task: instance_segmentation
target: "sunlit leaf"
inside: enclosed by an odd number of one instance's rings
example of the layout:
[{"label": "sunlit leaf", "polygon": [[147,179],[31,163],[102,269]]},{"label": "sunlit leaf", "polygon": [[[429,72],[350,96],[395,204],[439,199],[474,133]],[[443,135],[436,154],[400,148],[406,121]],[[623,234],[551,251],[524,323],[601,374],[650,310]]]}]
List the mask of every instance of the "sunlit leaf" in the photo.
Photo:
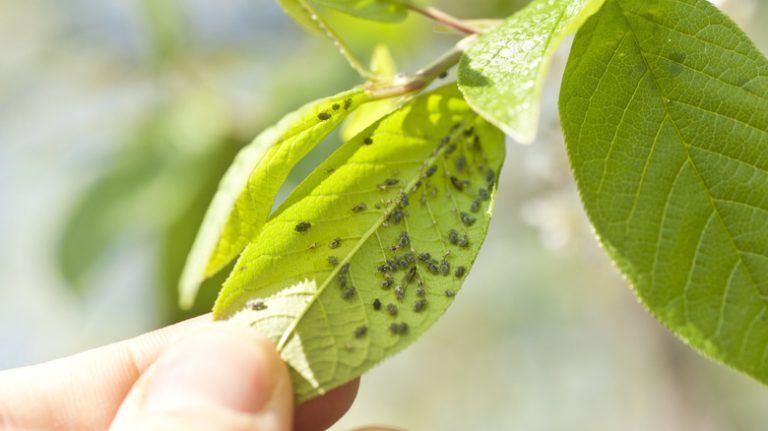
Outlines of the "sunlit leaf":
[{"label": "sunlit leaf", "polygon": [[569,61],[561,91],[560,110],[572,165],[585,207],[606,250],[629,279],[642,302],[662,322],[685,341],[712,358],[736,368],[766,383],[768,378],[768,157],[768,62],[736,25],[705,0],[607,0],[604,7],[579,31]]},{"label": "sunlit leaf", "polygon": [[459,65],[458,74],[460,88],[469,104],[489,121],[499,127],[507,134],[521,143],[531,143],[536,136],[542,88],[551,58],[564,38],[575,30],[602,5],[604,0],[536,0],[495,28],[480,36],[478,41],[466,51]]},{"label": "sunlit leaf", "polygon": [[278,191],[293,167],[349,114],[368,98],[363,89],[355,89],[327,98],[312,102],[285,116],[274,126],[266,130],[240,152],[221,181],[219,188],[209,208],[189,256],[180,283],[181,306],[190,307],[201,282],[218,271],[237,257],[266,221]]},{"label": "sunlit leaf", "polygon": [[292,192],[240,257],[214,306],[214,318],[222,319],[234,316],[273,338],[290,368],[298,401],[305,400],[355,378],[375,364],[409,345],[445,311],[474,261],[488,230],[497,176],[504,157],[504,137],[500,131],[475,114],[464,101],[454,85],[418,97],[347,142]]}]

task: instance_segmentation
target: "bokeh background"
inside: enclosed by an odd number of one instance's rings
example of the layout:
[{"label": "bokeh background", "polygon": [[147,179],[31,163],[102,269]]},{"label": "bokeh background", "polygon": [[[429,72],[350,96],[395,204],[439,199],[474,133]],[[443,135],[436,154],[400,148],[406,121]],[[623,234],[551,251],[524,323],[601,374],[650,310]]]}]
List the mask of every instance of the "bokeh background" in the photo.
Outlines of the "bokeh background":
[{"label": "bokeh background", "polygon": [[[1,0],[0,9],[0,369],[36,363],[139,334],[189,316],[176,308],[175,286],[183,261],[219,178],[238,149],[271,122],[310,99],[332,94],[360,82],[326,40],[305,34],[269,0]],[[555,59],[544,97],[540,136],[533,146],[510,144],[489,237],[457,303],[417,344],[366,374],[355,406],[334,429],[381,422],[413,430],[763,430],[768,428],[768,388],[700,357],[662,329],[638,304],[626,284],[597,245],[580,205],[567,163],[556,112],[557,88],[568,54],[565,46]],[[417,70],[453,43],[457,37],[433,32],[433,26],[416,16],[396,26],[379,25],[330,14],[356,52],[364,59],[377,42],[388,43],[403,71]],[[768,48],[768,2],[760,0],[715,1],[745,29],[765,53]],[[526,4],[525,0],[443,0],[436,5],[462,18],[504,17]],[[294,185],[339,143],[333,137],[296,169],[289,182]],[[216,280],[208,284],[196,314],[208,310],[216,290]]]}]

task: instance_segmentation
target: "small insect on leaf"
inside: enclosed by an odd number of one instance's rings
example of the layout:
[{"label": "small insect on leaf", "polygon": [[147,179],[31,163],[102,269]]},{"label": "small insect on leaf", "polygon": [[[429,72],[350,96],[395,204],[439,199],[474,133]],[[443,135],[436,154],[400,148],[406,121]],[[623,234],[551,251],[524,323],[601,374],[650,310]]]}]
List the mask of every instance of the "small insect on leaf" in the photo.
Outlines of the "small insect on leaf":
[{"label": "small insect on leaf", "polygon": [[308,231],[311,227],[311,223],[307,222],[300,222],[294,228],[296,232],[298,232],[303,233]]}]

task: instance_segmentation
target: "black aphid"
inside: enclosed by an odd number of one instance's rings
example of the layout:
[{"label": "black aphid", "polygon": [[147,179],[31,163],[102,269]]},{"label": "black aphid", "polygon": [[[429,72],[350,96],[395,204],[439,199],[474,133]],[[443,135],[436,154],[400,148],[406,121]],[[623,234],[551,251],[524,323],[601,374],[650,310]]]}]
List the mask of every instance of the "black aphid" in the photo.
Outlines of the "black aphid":
[{"label": "black aphid", "polygon": [[398,314],[398,309],[396,305],[391,303],[389,304],[387,304],[386,309],[388,313],[392,316],[397,316]]},{"label": "black aphid", "polygon": [[446,71],[442,72],[437,76],[441,79],[443,79],[447,77],[448,76],[448,72]]},{"label": "black aphid", "polygon": [[464,136],[467,137],[471,136],[474,132],[474,127],[469,127],[463,131]]},{"label": "black aphid", "polygon": [[361,212],[367,210],[367,204],[363,202],[361,202],[352,207],[352,211],[356,213],[359,212]]},{"label": "black aphid", "polygon": [[410,203],[409,198],[407,194],[403,192],[401,192],[400,197],[400,205],[404,208],[408,206],[409,206]]},{"label": "black aphid", "polygon": [[415,292],[416,292],[416,296],[420,298],[423,298],[425,295],[426,294],[424,286],[421,283],[417,288]]},{"label": "black aphid", "polygon": [[401,269],[407,269],[409,265],[409,262],[406,260],[401,258],[401,259],[398,260],[398,267]]},{"label": "black aphid", "polygon": [[329,248],[334,249],[335,249],[341,246],[341,242],[342,242],[341,238],[337,238],[339,237],[336,238],[329,242]]},{"label": "black aphid", "polygon": [[395,288],[394,292],[396,297],[400,301],[404,299],[406,291],[405,287],[401,285],[399,285]]},{"label": "black aphid", "polygon": [[374,310],[378,311],[381,309],[382,305],[381,301],[377,298],[373,301],[372,307],[373,305]]},{"label": "black aphid", "polygon": [[404,278],[406,282],[411,282],[415,277],[417,272],[417,268],[414,266],[410,268],[406,274],[405,278]]},{"label": "black aphid", "polygon": [[419,254],[419,260],[423,262],[429,262],[431,258],[431,257],[430,253],[425,253],[427,252]]},{"label": "black aphid", "polygon": [[409,327],[406,322],[401,322],[399,325],[399,333],[401,334],[405,334],[408,332],[409,328]]},{"label": "black aphid", "polygon": [[380,272],[385,273],[392,272],[393,270],[391,266],[388,264],[387,263],[377,266],[377,270]]},{"label": "black aphid", "polygon": [[489,188],[493,186],[495,179],[495,174],[493,170],[489,168],[486,172],[486,182]]},{"label": "black aphid", "polygon": [[464,266],[458,266],[456,269],[454,274],[457,278],[461,278],[465,275],[466,271],[466,270]]},{"label": "black aphid", "polygon": [[267,306],[263,300],[251,300],[246,303],[246,305],[250,310],[255,311],[261,311],[267,309]]},{"label": "black aphid", "polygon": [[478,191],[478,195],[481,200],[488,200],[490,197],[490,195],[487,189],[483,188],[480,188]]},{"label": "black aphid", "polygon": [[450,243],[454,245],[458,244],[459,238],[458,232],[454,229],[450,229],[448,233],[448,239]]},{"label": "black aphid", "polygon": [[456,168],[458,172],[462,172],[465,169],[466,165],[466,160],[465,156],[461,155],[456,158]]},{"label": "black aphid", "polygon": [[311,223],[307,222],[299,222],[295,227],[295,231],[298,232],[303,233],[308,231],[311,227]]},{"label": "black aphid", "polygon": [[337,103],[335,103],[332,105],[332,109],[335,110],[339,110],[341,106]]},{"label": "black aphid", "polygon": [[465,248],[469,246],[469,241],[467,236],[465,235],[463,235],[460,239],[459,237],[458,243],[459,247]]},{"label": "black aphid", "polygon": [[464,212],[461,212],[460,215],[461,220],[463,224],[467,226],[471,226],[476,222],[476,218]]},{"label": "black aphid", "polygon": [[478,212],[480,208],[481,204],[482,203],[478,200],[474,200],[471,204],[470,207],[470,211],[474,213]]},{"label": "black aphid", "polygon": [[449,275],[450,271],[450,265],[444,257],[440,265],[440,271],[443,276],[445,276]]},{"label": "black aphid", "polygon": [[467,180],[460,180],[456,177],[451,175],[450,180],[451,182],[454,187],[455,188],[460,191],[463,191],[465,187],[469,186],[469,181]]},{"label": "black aphid", "polygon": [[354,287],[350,287],[345,289],[344,288],[343,295],[342,293],[343,298],[348,300],[349,299],[353,298],[355,294],[355,289]]},{"label": "black aphid", "polygon": [[392,219],[395,224],[399,224],[402,220],[403,216],[403,212],[401,208],[399,207],[398,207],[393,210],[392,215]]},{"label": "black aphid", "polygon": [[440,272],[440,268],[438,266],[435,262],[429,262],[428,264],[428,268],[430,272],[434,274],[438,274]]},{"label": "black aphid", "polygon": [[355,329],[354,334],[356,338],[361,338],[365,336],[367,332],[367,328],[368,329],[366,325],[361,325]]},{"label": "black aphid", "polygon": [[350,265],[349,263],[345,263],[340,270],[339,275],[339,279],[342,289],[345,289],[347,286],[347,278],[349,270]]},{"label": "black aphid", "polygon": [[391,288],[392,285],[394,281],[390,278],[387,278],[381,282],[381,287],[386,290],[387,289]]},{"label": "black aphid", "polygon": [[352,99],[350,98],[346,98],[344,102],[344,109],[347,110],[351,107],[352,103]]},{"label": "black aphid", "polygon": [[337,257],[332,255],[329,255],[327,259],[329,264],[334,267],[338,265],[339,262]]},{"label": "black aphid", "polygon": [[423,298],[416,301],[413,306],[413,310],[416,312],[420,312],[424,310],[426,307],[427,303],[426,299],[423,299]]},{"label": "black aphid", "polygon": [[384,179],[386,180],[382,183],[386,186],[393,186],[399,184],[399,180],[394,178],[387,178],[389,179]]},{"label": "black aphid", "polygon": [[326,111],[325,111],[318,113],[318,119],[322,121],[325,121],[331,118],[331,114]]},{"label": "black aphid", "polygon": [[373,143],[373,139],[369,137],[365,137],[367,138],[364,138],[363,143],[366,145],[371,145]]},{"label": "black aphid", "polygon": [[456,144],[451,144],[446,148],[444,153],[445,155],[449,155],[453,153],[457,148]]},{"label": "black aphid", "polygon": [[436,172],[437,170],[437,166],[435,165],[433,165],[429,167],[425,173],[425,177],[429,177],[433,176]]},{"label": "black aphid", "polygon": [[394,322],[390,324],[389,329],[390,332],[395,335],[399,334],[400,325]]},{"label": "black aphid", "polygon": [[448,297],[450,298],[455,296],[456,294],[456,292],[454,290],[450,289],[446,289],[445,292],[446,297]]}]

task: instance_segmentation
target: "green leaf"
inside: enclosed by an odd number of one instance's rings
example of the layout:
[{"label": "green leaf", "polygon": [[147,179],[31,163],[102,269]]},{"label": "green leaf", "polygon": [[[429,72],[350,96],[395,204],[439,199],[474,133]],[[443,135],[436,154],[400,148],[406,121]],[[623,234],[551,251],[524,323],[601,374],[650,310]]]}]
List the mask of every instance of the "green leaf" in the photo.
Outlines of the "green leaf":
[{"label": "green leaf", "polygon": [[[342,127],[341,134],[342,139],[346,141],[350,139],[379,119],[391,112],[400,105],[402,98],[386,98],[364,104],[361,108],[351,114]],[[389,50],[386,45],[380,44],[374,48],[371,63],[371,71],[375,74],[387,80],[391,80],[395,77],[397,70],[395,62]]]},{"label": "green leaf", "polygon": [[393,0],[311,0],[313,3],[334,9],[358,18],[377,21],[394,22],[403,20],[407,15],[407,10],[399,1]]},{"label": "green leaf", "polygon": [[188,308],[193,302],[201,282],[215,273],[238,256],[265,223],[278,191],[293,167],[349,114],[368,98],[363,89],[354,89],[331,97],[312,102],[285,116],[274,126],[264,131],[250,144],[242,149],[221,181],[219,188],[207,212],[184,269],[180,283],[180,299],[182,307]]},{"label": "green leaf", "polygon": [[307,3],[308,0],[277,0],[278,4],[282,7],[286,14],[302,27],[311,32],[321,34],[325,32],[319,24],[318,24],[316,12]]},{"label": "green leaf", "polygon": [[585,207],[605,248],[631,282],[640,299],[656,317],[681,338],[710,357],[738,369],[763,382],[768,382],[768,160],[768,63],[738,27],[705,0],[608,0],[602,10],[588,21],[578,34],[568,63],[561,92],[560,109],[570,159]]},{"label": "green leaf", "polygon": [[[504,134],[478,116],[467,105],[454,85],[417,97],[346,143],[294,190],[241,256],[222,290],[214,308],[215,319],[237,316],[274,340],[290,367],[297,399],[303,401],[355,378],[384,358],[404,348],[428,328],[447,308],[473,263],[485,237],[491,214],[495,182],[504,157]],[[396,309],[396,317],[388,312],[390,305]],[[382,285],[391,277],[391,286]],[[382,307],[375,309],[377,298]]]},{"label": "green leaf", "polygon": [[536,135],[542,88],[551,58],[564,38],[579,28],[588,17],[600,8],[605,0],[536,0],[489,32],[479,37],[478,41],[466,51],[459,64],[458,73],[459,86],[467,101],[475,110],[510,136],[523,144],[532,142]]}]

